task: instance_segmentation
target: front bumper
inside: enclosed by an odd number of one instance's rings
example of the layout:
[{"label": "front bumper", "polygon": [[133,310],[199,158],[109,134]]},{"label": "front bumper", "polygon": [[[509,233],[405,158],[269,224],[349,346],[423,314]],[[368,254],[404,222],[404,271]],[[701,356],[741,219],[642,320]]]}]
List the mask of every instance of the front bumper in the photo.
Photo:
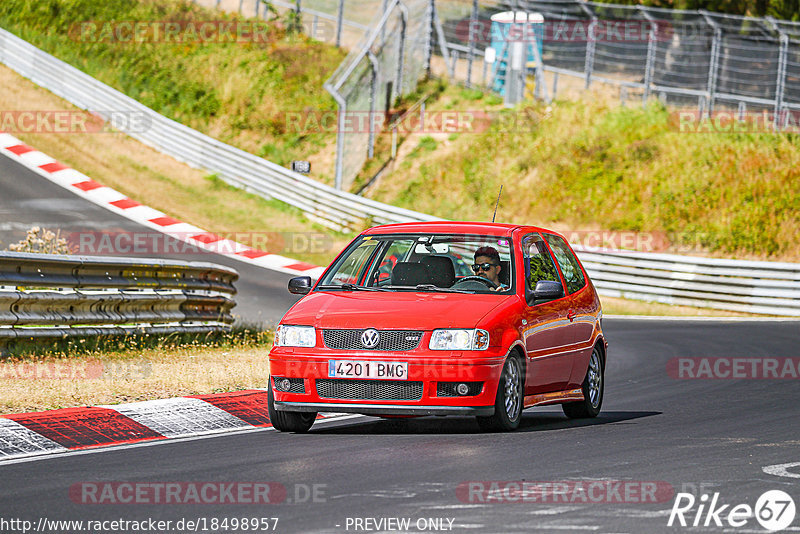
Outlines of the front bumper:
[{"label": "front bumper", "polygon": [[308,403],[302,402],[286,402],[274,401],[275,408],[280,411],[305,412],[326,412],[353,413],[369,415],[397,415],[430,416],[454,415],[467,416],[492,416],[495,411],[494,405],[477,407],[465,406],[430,406],[386,404],[359,404],[330,402],[320,403],[312,402]]},{"label": "front bumper", "polygon": [[[355,352],[327,350],[303,351],[298,350],[286,351],[275,348],[270,354],[270,372],[273,377],[302,378],[304,392],[282,392],[273,387],[275,409],[283,411],[356,413],[374,415],[408,415],[412,416],[445,415],[480,416],[493,414],[498,381],[505,361],[506,353],[499,348],[490,348],[477,354],[460,353],[446,354],[432,354],[428,351],[420,353]],[[422,384],[420,398],[396,400],[383,397],[369,398],[334,398],[321,396],[317,389],[317,380],[328,380],[328,360],[396,361],[408,363],[408,376],[404,382],[417,382]],[[461,396],[439,396],[438,386],[440,382],[482,382],[482,387],[478,393]]]}]

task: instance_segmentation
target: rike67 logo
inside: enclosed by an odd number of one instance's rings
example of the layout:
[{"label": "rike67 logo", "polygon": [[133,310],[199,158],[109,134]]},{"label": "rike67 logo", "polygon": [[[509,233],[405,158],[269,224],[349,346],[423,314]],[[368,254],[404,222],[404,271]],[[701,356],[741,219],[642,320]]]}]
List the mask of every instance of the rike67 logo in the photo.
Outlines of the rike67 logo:
[{"label": "rike67 logo", "polygon": [[757,500],[753,508],[748,504],[722,504],[719,499],[719,493],[714,493],[710,499],[708,494],[702,494],[698,500],[692,493],[678,493],[668,520],[668,526],[697,527],[743,527],[754,517],[761,526],[770,531],[777,531],[785,529],[791,525],[795,518],[796,508],[792,497],[780,490],[771,490],[762,494]]}]

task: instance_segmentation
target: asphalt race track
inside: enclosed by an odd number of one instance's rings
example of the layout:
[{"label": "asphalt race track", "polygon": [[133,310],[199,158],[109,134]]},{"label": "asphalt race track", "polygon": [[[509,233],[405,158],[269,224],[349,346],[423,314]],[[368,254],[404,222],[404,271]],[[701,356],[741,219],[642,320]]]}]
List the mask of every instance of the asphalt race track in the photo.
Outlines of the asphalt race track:
[{"label": "asphalt race track", "polygon": [[[698,380],[670,378],[666,370],[669,359],[680,357],[742,356],[752,358],[796,356],[798,325],[794,322],[759,322],[645,321],[605,320],[610,344],[604,410],[595,421],[569,421],[556,409],[525,411],[520,431],[508,434],[482,434],[471,418],[431,418],[411,420],[382,420],[358,416],[315,425],[307,435],[284,434],[269,430],[47,458],[0,466],[2,516],[31,520],[141,520],[154,517],[161,520],[278,517],[278,532],[379,532],[355,529],[355,518],[410,518],[412,526],[421,518],[452,520],[452,532],[661,532],[672,531],[723,532],[723,528],[667,528],[674,492],[718,494],[720,504],[753,504],[766,490],[781,489],[800,501],[799,479],[766,474],[763,467],[800,461],[800,415],[797,380]],[[80,493],[68,494],[72,485],[110,481],[138,483],[275,482],[285,487],[287,499],[275,504],[84,504]],[[523,481],[549,482],[625,481],[627,488],[641,487],[640,482],[658,483],[657,502],[620,502],[614,490],[599,493],[611,502],[585,503],[567,496],[554,503],[552,494],[542,494],[548,502],[498,502],[460,491],[466,482]],[[729,532],[765,532],[752,518],[746,526]],[[800,473],[800,463],[787,473]]]},{"label": "asphalt race track", "polygon": [[[0,249],[5,249],[8,245],[24,238],[26,231],[33,225],[70,232],[96,232],[113,230],[154,234],[154,230],[147,228],[88,201],[43,178],[27,168],[5,156],[0,154]],[[288,293],[286,288],[291,275],[265,269],[219,255],[209,253],[198,249],[197,253],[180,255],[163,254],[158,257],[194,261],[205,261],[230,266],[240,272],[240,279],[235,284],[239,292],[236,298],[237,304],[232,313],[247,322],[275,324],[298,298]],[[178,250],[184,250],[179,247],[171,247]]]},{"label": "asphalt race track", "polygon": [[[22,532],[19,521],[30,521],[42,532],[79,532],[77,526],[52,526],[49,521],[77,520],[172,521],[171,525],[156,532],[272,532],[274,520],[258,524],[266,529],[232,528],[232,519],[278,518],[276,532],[436,532],[519,532],[766,532],[753,517],[742,528],[711,526],[692,526],[702,495],[729,505],[721,520],[735,504],[755,505],[758,497],[768,490],[784,490],[800,505],[800,410],[798,378],[734,379],[680,378],[675,375],[677,358],[747,358],[747,367],[772,358],[793,358],[796,371],[800,323],[793,321],[661,321],[604,319],[610,345],[603,412],[595,420],[569,421],[557,407],[525,411],[520,431],[507,434],[482,434],[470,418],[377,419],[352,415],[316,423],[308,435],[281,434],[271,429],[80,452],[0,464],[0,532]],[[137,225],[69,193],[6,158],[0,156],[0,240],[14,241],[32,224],[80,230],[114,227],[136,231]],[[183,483],[182,489],[211,483],[270,484],[272,503],[248,504],[253,495],[232,494],[236,503],[198,503],[184,494],[181,503],[148,504],[148,498],[133,497],[133,501],[97,504],[76,488],[111,487],[108,482],[141,484]],[[237,311],[244,319],[276,321],[295,299],[285,291],[288,276],[208,254],[201,259],[233,266],[241,273]],[[693,493],[699,501],[686,515],[689,527],[666,526],[677,492]],[[134,532],[109,523],[98,532]],[[409,529],[399,530],[387,518],[409,521]],[[800,532],[800,518],[788,530]],[[186,521],[201,522],[193,529]]]}]

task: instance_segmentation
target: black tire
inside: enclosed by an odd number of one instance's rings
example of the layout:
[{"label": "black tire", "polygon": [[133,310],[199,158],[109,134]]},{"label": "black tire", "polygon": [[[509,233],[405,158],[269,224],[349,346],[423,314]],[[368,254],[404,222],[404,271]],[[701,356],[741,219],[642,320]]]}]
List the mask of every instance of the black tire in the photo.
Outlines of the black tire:
[{"label": "black tire", "polygon": [[563,410],[566,416],[570,418],[591,418],[595,417],[600,413],[603,399],[604,383],[604,364],[601,352],[597,345],[595,346],[589,361],[587,372],[582,385],[584,400],[579,402],[566,403],[562,405]]},{"label": "black tire", "polygon": [[317,416],[317,412],[289,412],[276,410],[274,406],[274,399],[272,385],[272,380],[270,377],[270,385],[268,391],[268,410],[270,421],[275,429],[284,432],[306,433],[311,427]]},{"label": "black tire", "polygon": [[476,417],[479,427],[485,431],[502,432],[515,430],[519,426],[524,400],[524,369],[521,358],[514,352],[505,362],[498,385],[495,403],[495,413],[491,416],[480,416]]}]

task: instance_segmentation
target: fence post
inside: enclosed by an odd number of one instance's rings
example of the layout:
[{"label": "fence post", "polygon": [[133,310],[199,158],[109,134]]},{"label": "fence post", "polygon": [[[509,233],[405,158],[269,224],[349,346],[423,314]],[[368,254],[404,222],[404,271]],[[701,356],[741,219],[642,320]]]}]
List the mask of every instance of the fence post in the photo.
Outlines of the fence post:
[{"label": "fence post", "polygon": [[716,90],[721,39],[722,31],[718,24],[709,16],[708,12],[704,10],[700,10],[701,15],[703,16],[706,22],[713,30],[713,36],[711,56],[709,70],[707,86],[708,98],[708,102],[707,109],[709,113],[713,112]]},{"label": "fence post", "polygon": [[558,72],[554,72],[552,91],[552,96],[553,100],[555,100],[557,95],[558,83],[559,74]]},{"label": "fence post", "polygon": [[584,71],[585,81],[585,89],[589,88],[591,84],[591,77],[593,72],[594,64],[596,43],[595,30],[598,20],[596,16],[584,3],[580,3],[580,7],[591,17],[592,21],[589,26],[587,33],[587,42]]},{"label": "fence post", "polygon": [[375,139],[374,120],[377,96],[377,88],[379,84],[379,63],[374,53],[370,50],[367,55],[372,67],[372,71],[370,91],[370,105],[368,121],[368,130],[369,134],[368,149],[368,158],[370,159],[374,157],[374,143]]},{"label": "fence post", "polygon": [[782,126],[780,123],[780,116],[783,111],[783,104],[785,89],[787,61],[788,51],[789,37],[777,24],[774,18],[770,17],[765,17],[768,22],[779,34],[779,39],[780,45],[777,72],[776,88],[773,123],[776,131]]},{"label": "fence post", "polygon": [[487,72],[488,64],[486,60],[486,56],[484,52],[484,55],[482,63],[482,83],[484,87],[484,88],[488,88],[487,81]]},{"label": "fence post", "polygon": [[646,107],[648,101],[650,96],[655,57],[655,49],[657,45],[656,37],[658,26],[649,13],[640,6],[639,10],[650,23],[650,30],[648,36],[648,42],[644,81],[644,87],[642,101],[642,106]]},{"label": "fence post", "polygon": [[446,67],[448,67],[448,74],[452,80],[454,77],[454,68],[451,68],[447,66],[450,62],[450,55],[445,36],[444,31],[438,16],[438,12],[435,7],[435,3],[433,3],[432,19],[434,24],[434,28],[437,34],[437,37],[444,61]]},{"label": "fence post", "polygon": [[336,37],[336,47],[341,47],[341,40],[343,23],[344,5],[344,0],[339,0],[338,5],[337,15],[337,19],[336,24],[337,24]]},{"label": "fence post", "polygon": [[403,95],[403,90],[402,86],[403,80],[403,71],[405,64],[405,44],[408,20],[409,20],[409,11],[402,1],[397,1],[397,5],[400,9],[401,13],[401,30],[398,39],[398,58],[396,84],[393,96]]},{"label": "fence post", "polygon": [[336,158],[335,161],[335,174],[334,187],[338,190],[342,189],[343,156],[344,144],[344,139],[343,134],[345,125],[346,113],[346,102],[336,89],[326,82],[324,85],[325,89],[332,95],[337,104],[338,109],[337,126]]},{"label": "fence post", "polygon": [[[380,46],[381,47],[384,45],[385,41],[386,25],[383,25],[381,29],[381,33]],[[382,14],[386,12],[389,0],[382,0],[381,7],[381,12]]]},{"label": "fence post", "polygon": [[475,56],[475,38],[474,31],[478,21],[478,0],[473,0],[472,5],[472,9],[470,17],[469,38],[469,47],[466,80],[466,87],[471,89],[471,80],[473,64]]},{"label": "fence post", "polygon": [[426,23],[427,33],[424,46],[424,68],[426,73],[426,77],[430,77],[431,71],[431,59],[433,48],[433,44],[434,22],[433,17],[435,0],[429,0],[427,7],[426,18]]}]

